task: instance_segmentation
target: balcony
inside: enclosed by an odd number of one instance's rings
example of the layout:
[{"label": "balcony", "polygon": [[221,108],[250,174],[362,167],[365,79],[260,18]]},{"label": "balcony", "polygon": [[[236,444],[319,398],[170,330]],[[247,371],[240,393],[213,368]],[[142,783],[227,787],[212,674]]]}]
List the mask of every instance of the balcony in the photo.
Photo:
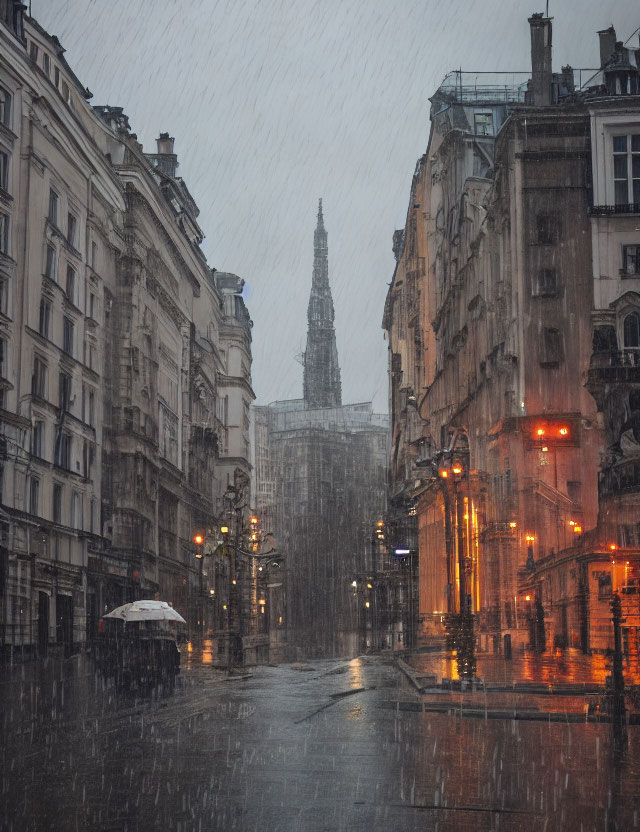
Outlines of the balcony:
[{"label": "balcony", "polygon": [[640,214],[640,203],[629,203],[625,204],[603,205],[590,206],[587,213],[591,216],[610,216],[622,214]]},{"label": "balcony", "polygon": [[630,460],[618,464],[614,467],[601,472],[599,478],[598,490],[600,497],[613,494],[622,494],[640,491],[640,460]]},{"label": "balcony", "polygon": [[640,382],[640,349],[631,348],[620,350],[614,350],[593,353],[591,357],[591,364],[588,374],[588,383],[609,383],[613,382],[636,383]]}]

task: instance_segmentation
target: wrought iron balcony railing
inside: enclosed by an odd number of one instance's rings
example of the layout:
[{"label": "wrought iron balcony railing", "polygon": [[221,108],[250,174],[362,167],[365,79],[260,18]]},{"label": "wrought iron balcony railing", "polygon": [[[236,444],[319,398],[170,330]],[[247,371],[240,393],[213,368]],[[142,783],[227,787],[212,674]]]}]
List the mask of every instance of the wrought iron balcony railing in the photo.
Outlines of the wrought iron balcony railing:
[{"label": "wrought iron balcony railing", "polygon": [[604,216],[620,214],[636,214],[640,213],[640,203],[627,203],[625,204],[601,205],[589,206],[588,213],[592,216]]}]

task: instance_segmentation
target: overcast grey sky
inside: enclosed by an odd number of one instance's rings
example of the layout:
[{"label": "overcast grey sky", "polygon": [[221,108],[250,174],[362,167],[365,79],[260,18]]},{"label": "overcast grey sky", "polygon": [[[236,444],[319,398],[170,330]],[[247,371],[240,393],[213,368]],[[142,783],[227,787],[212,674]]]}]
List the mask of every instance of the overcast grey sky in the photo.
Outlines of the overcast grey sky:
[{"label": "overcast grey sky", "polygon": [[[386,346],[381,328],[384,299],[393,270],[392,232],[404,224],[411,178],[417,159],[425,152],[429,128],[429,97],[450,69],[510,71],[530,69],[528,15],[546,8],[542,0],[286,0],[32,0],[32,15],[51,33],[59,36],[75,74],[94,92],[93,103],[122,106],[146,151],[154,151],[157,134],[165,130],[175,137],[181,174],[199,205],[208,263],[220,270],[235,272],[246,280],[245,296],[254,322],[253,380],[259,403],[302,396],[302,369],[294,357],[304,349],[318,197],[322,196],[329,243],[329,263],[345,403],[373,399],[378,411],[387,408]],[[599,59],[596,31],[614,24],[620,40],[626,40],[640,23],[638,0],[550,0],[549,12],[554,18],[554,71],[568,63],[576,67],[595,67]]]}]

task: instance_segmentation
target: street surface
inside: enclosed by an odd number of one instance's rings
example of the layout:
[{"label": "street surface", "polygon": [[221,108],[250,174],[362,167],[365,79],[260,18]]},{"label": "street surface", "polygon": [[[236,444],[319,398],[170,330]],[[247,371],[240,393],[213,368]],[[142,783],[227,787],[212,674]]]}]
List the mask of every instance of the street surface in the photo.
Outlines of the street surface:
[{"label": "street surface", "polygon": [[[194,652],[188,655],[176,689],[141,698],[134,693],[118,696],[94,674],[89,659],[75,658],[40,669],[34,664],[4,669],[0,698],[2,718],[1,830],[15,832],[76,830],[138,832],[144,830],[268,832],[387,832],[485,830],[528,832],[633,830],[640,828],[640,726],[630,726],[627,747],[615,754],[610,724],[487,718],[461,709],[439,714],[425,710],[434,697],[420,695],[389,658],[376,657],[248,669],[249,678],[231,679]],[[491,706],[497,693],[483,693]]]}]

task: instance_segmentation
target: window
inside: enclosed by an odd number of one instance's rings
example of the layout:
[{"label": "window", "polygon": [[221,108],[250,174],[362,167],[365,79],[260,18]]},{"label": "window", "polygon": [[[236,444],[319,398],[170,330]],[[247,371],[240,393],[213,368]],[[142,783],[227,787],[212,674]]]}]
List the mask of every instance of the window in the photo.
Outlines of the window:
[{"label": "window", "polygon": [[640,205],[640,135],[623,135],[621,136],[613,136],[613,165],[614,195],[615,205]]},{"label": "window", "polygon": [[85,342],[85,363],[89,369],[95,369],[96,365],[96,349],[94,345],[86,341]]},{"label": "window", "polygon": [[77,219],[72,213],[68,213],[68,228],[67,239],[70,245],[76,248],[76,241]]},{"label": "window", "polygon": [[87,312],[89,317],[93,320],[97,320],[96,316],[97,306],[97,300],[96,295],[90,291],[88,300],[89,300],[88,308]]},{"label": "window", "polygon": [[49,204],[48,219],[53,225],[57,225],[58,217],[58,208],[59,198],[56,192],[52,189],[50,189]]},{"label": "window", "polygon": [[39,515],[39,497],[40,483],[38,479],[34,477],[30,477],[29,498],[29,512],[34,515]]},{"label": "window", "polygon": [[39,50],[37,44],[36,44],[32,42],[30,44],[30,52],[29,52],[31,60],[37,63],[38,59]]},{"label": "window", "polygon": [[39,325],[39,332],[44,338],[49,338],[49,332],[52,306],[51,302],[48,298],[42,297],[40,302]]},{"label": "window", "polygon": [[546,368],[557,368],[563,359],[561,334],[559,330],[554,328],[545,328],[543,331],[542,353],[540,362],[540,366]]},{"label": "window", "polygon": [[9,316],[9,279],[0,275],[0,312],[5,315]]},{"label": "window", "polygon": [[536,241],[540,244],[554,244],[560,239],[560,225],[558,216],[555,214],[540,213],[536,215]]},{"label": "window", "polygon": [[54,245],[48,244],[46,252],[45,275],[53,281],[57,282],[58,276],[58,262],[57,251]]},{"label": "window", "polygon": [[601,573],[598,578],[598,595],[599,599],[606,599],[612,596],[612,581],[610,573]]},{"label": "window", "polygon": [[3,151],[0,151],[0,186],[3,190],[7,191],[9,186],[8,180],[9,166],[9,157],[7,153]]},{"label": "window", "polygon": [[48,78],[50,75],[50,70],[51,66],[50,61],[50,57],[47,53],[43,53],[43,71]]},{"label": "window", "polygon": [[96,501],[93,497],[90,501],[90,505],[89,530],[91,533],[95,533],[96,517]]},{"label": "window", "polygon": [[90,426],[95,426],[95,395],[93,391],[89,391],[88,398],[88,422]]},{"label": "window", "polygon": [[539,270],[536,277],[536,283],[534,289],[534,295],[536,296],[547,297],[557,295],[557,274],[555,269],[547,269],[549,268]]},{"label": "window", "polygon": [[66,283],[66,293],[67,297],[71,303],[76,304],[76,272],[71,266],[67,266]]},{"label": "window", "polygon": [[9,255],[9,216],[3,213],[0,213],[0,252],[6,255]]},{"label": "window", "polygon": [[68,354],[73,356],[74,328],[74,323],[68,318],[64,316],[63,323],[63,350]]},{"label": "window", "polygon": [[41,458],[43,457],[44,439],[44,422],[41,420],[36,420],[33,426],[32,433],[32,446],[31,451],[34,456]]},{"label": "window", "polygon": [[59,375],[59,408],[63,411],[69,411],[71,402],[72,380],[71,376],[67,373],[61,372]]},{"label": "window", "polygon": [[7,343],[4,338],[0,338],[0,377],[7,378],[8,370],[7,364],[8,360]]},{"label": "window", "polygon": [[60,86],[59,85],[60,77],[60,72],[58,67],[55,67],[54,72],[54,82],[56,87]]},{"label": "window", "polygon": [[98,248],[96,242],[92,240],[91,247],[91,260],[90,264],[93,269],[97,271],[98,261]]},{"label": "window", "polygon": [[46,392],[46,375],[47,369],[46,365],[42,359],[36,356],[34,359],[34,366],[32,378],[32,393],[33,395],[44,399]]},{"label": "window", "polygon": [[62,523],[62,506],[63,488],[61,484],[54,483],[53,488],[53,503],[52,507],[53,521],[57,523]]},{"label": "window", "polygon": [[623,267],[622,271],[623,275],[640,275],[640,245],[629,245],[627,246],[623,246]]},{"label": "window", "polygon": [[475,134],[482,136],[493,136],[493,115],[491,111],[485,112],[476,112],[474,115]]},{"label": "window", "polygon": [[72,437],[68,432],[62,431],[59,435],[56,451],[56,457],[55,461],[56,465],[70,471]]},{"label": "window", "polygon": [[72,492],[72,509],[71,524],[74,529],[82,529],[81,497],[77,492]]},{"label": "window", "polygon": [[623,331],[624,345],[625,349],[640,349],[640,315],[636,312],[632,312],[624,318]]},{"label": "window", "polygon": [[11,109],[12,97],[8,91],[1,87],[0,88],[0,123],[9,129],[11,126]]}]

